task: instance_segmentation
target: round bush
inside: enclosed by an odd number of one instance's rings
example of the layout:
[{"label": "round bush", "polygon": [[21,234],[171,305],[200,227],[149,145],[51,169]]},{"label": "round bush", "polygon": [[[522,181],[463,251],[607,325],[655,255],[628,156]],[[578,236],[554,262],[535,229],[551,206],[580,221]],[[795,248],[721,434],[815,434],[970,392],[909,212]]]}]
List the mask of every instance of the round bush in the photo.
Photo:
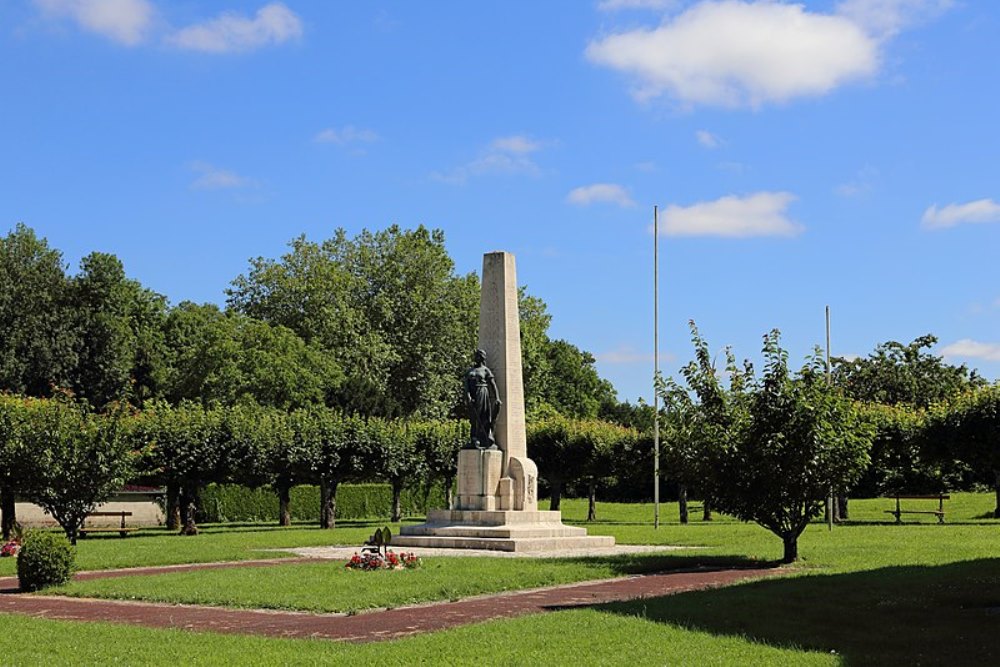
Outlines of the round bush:
[{"label": "round bush", "polygon": [[74,550],[64,535],[51,532],[37,531],[30,531],[25,535],[17,560],[17,571],[21,589],[27,591],[36,591],[49,586],[64,584],[71,578],[74,562]]}]

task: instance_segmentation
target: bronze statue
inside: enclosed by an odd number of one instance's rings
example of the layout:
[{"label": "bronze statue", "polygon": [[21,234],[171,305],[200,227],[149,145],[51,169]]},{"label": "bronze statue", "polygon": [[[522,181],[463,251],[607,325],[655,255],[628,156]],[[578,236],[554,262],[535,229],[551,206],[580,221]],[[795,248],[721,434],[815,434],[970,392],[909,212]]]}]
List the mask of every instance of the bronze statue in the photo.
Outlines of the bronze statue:
[{"label": "bronze statue", "polygon": [[502,402],[498,390],[493,373],[486,365],[486,353],[480,349],[475,352],[475,365],[465,373],[465,391],[471,426],[470,440],[467,449],[498,449],[494,436],[494,429]]}]

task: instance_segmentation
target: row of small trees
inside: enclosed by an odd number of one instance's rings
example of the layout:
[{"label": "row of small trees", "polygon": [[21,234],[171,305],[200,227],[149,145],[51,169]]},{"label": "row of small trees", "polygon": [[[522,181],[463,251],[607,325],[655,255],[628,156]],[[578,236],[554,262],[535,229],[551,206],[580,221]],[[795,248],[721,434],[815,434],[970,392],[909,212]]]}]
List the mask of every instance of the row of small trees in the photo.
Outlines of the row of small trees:
[{"label": "row of small trees", "polygon": [[[279,499],[279,524],[290,525],[290,490],[300,483],[320,486],[320,522],[323,527],[335,526],[337,488],[341,483],[380,480],[392,488],[392,521],[401,519],[401,495],[404,488],[441,483],[449,503],[459,450],[467,441],[467,425],[458,421],[391,420],[344,415],[332,409],[316,407],[286,412],[251,404],[207,409],[196,403],[185,402],[175,407],[156,401],[140,413],[119,405],[99,415],[69,398],[39,399],[0,395],[0,498],[5,532],[14,525],[14,497],[30,499],[49,512],[74,542],[85,517],[132,478],[166,486],[168,525],[194,535],[200,491],[210,482],[272,488]],[[595,518],[597,483],[616,474],[625,474],[640,435],[634,430],[595,420],[573,420],[555,416],[532,424],[528,432],[531,451],[552,490],[552,506],[558,508],[562,484],[584,480],[589,488],[591,520]]]},{"label": "row of small trees", "polygon": [[22,497],[40,505],[53,516],[74,543],[86,515],[121,489],[128,479],[144,479],[167,487],[167,525],[195,534],[197,500],[204,486],[213,482],[240,483],[251,487],[270,486],[280,498],[280,524],[290,524],[289,491],[295,484],[318,484],[321,489],[321,526],[335,526],[337,486],[343,482],[379,479],[392,485],[394,522],[400,520],[402,490],[407,486],[438,481],[450,490],[455,472],[456,453],[467,438],[462,423],[451,421],[408,421],[346,416],[327,408],[310,408],[287,412],[252,405],[208,409],[190,402],[174,407],[158,402],[138,414],[119,407],[98,415],[69,399],[38,399],[0,395],[0,490],[4,529],[8,534],[14,523],[14,497]]},{"label": "row of small trees", "polygon": [[748,361],[740,367],[728,352],[725,373],[717,373],[706,344],[692,323],[695,359],[682,369],[684,385],[664,380],[659,387],[666,406],[664,430],[665,471],[682,484],[698,488],[718,511],[762,525],[783,540],[785,562],[797,559],[797,539],[810,521],[822,512],[825,498],[831,493],[853,490],[867,473],[873,486],[902,492],[915,478],[932,476],[941,484],[960,467],[987,476],[997,487],[1000,513],[1000,387],[981,383],[926,409],[859,402],[831,381],[818,352],[798,372],[791,371],[776,330],[764,337],[764,367],[759,375]]}]

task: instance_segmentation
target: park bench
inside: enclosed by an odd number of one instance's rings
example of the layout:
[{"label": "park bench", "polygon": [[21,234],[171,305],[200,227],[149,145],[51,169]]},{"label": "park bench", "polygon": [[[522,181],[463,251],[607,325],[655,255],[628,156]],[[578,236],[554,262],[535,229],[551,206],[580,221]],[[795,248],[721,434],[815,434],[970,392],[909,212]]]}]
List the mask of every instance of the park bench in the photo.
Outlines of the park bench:
[{"label": "park bench", "polygon": [[390,544],[392,535],[390,529],[387,527],[377,529],[364,543],[361,549],[362,553],[371,552],[382,555],[383,557],[387,557],[388,545]]},{"label": "park bench", "polygon": [[[88,533],[103,532],[118,532],[121,537],[126,537],[128,533],[137,530],[137,527],[128,527],[126,524],[126,517],[132,516],[132,512],[126,511],[96,511],[87,515],[84,525],[79,531],[79,535],[82,537]],[[120,526],[86,526],[86,520],[95,517],[120,517]]]},{"label": "park bench", "polygon": [[[939,524],[943,524],[945,515],[943,504],[945,500],[949,500],[950,496],[946,494],[926,495],[897,495],[893,496],[895,499],[895,509],[884,511],[895,516],[897,524],[901,524],[901,514],[931,514],[937,517]],[[936,500],[938,503],[938,510],[915,510],[911,509],[905,510],[901,508],[901,500]]]}]

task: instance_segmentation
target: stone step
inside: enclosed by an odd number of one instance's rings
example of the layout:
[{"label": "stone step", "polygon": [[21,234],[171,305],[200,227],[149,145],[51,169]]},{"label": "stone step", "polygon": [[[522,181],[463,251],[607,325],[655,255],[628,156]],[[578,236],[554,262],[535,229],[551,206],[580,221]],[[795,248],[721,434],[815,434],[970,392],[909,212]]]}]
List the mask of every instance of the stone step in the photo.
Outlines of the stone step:
[{"label": "stone step", "polygon": [[460,524],[488,525],[537,524],[552,524],[561,525],[561,512],[555,511],[491,510],[431,510],[427,516],[427,524],[453,525]]},{"label": "stone step", "polygon": [[554,524],[512,525],[493,526],[425,524],[414,526],[404,526],[401,530],[401,536],[422,536],[426,535],[448,537],[499,538],[510,538],[514,539],[529,538],[577,537],[586,535],[586,530],[583,528]]},{"label": "stone step", "polygon": [[615,541],[613,537],[607,536],[540,537],[534,538],[496,538],[429,535],[401,535],[392,537],[392,546],[491,550],[509,552],[535,552],[601,548],[614,546]]}]

